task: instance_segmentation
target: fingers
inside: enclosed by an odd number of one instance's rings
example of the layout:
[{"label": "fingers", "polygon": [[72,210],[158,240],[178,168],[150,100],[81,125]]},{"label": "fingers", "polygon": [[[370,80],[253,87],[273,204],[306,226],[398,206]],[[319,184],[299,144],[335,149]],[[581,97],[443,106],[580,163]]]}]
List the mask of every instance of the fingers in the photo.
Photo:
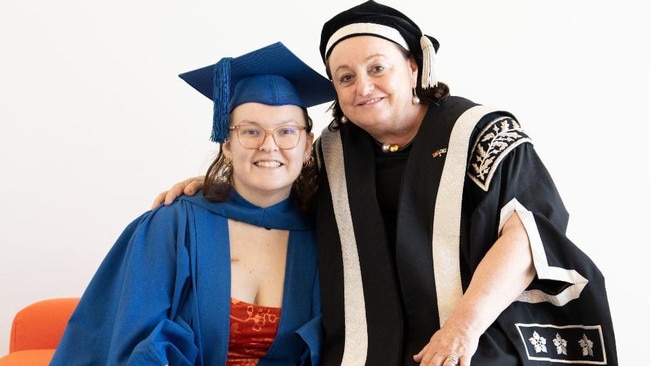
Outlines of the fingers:
[{"label": "fingers", "polygon": [[151,209],[154,209],[162,204],[167,205],[171,204],[176,198],[182,195],[188,195],[190,196],[196,194],[199,190],[203,188],[203,183],[204,179],[203,176],[198,176],[196,177],[189,178],[181,182],[174,184],[169,190],[161,192],[155,199],[152,204]]},{"label": "fingers", "polygon": [[423,356],[425,355],[421,352],[414,356],[414,361],[418,362],[422,366],[469,366],[469,360],[467,363],[461,362],[461,359],[457,356],[453,354],[450,354],[443,358],[442,354],[438,354],[432,357],[428,358]]},{"label": "fingers", "polygon": [[432,337],[429,343],[422,348],[418,353],[413,356],[414,361],[419,363],[422,366],[470,366],[473,352],[476,348],[473,340],[457,335],[452,334],[456,332],[449,332],[449,328],[438,330]]},{"label": "fingers", "polygon": [[183,194],[188,195],[192,195],[196,194],[196,192],[202,188],[203,188],[204,178],[201,176],[197,176],[199,177],[194,177],[189,179],[184,182],[185,186],[183,190]]},{"label": "fingers", "polygon": [[443,365],[458,366],[459,364],[459,358],[456,356],[452,354],[449,354],[445,359]]},{"label": "fingers", "polygon": [[167,205],[171,204],[176,198],[184,194],[193,195],[194,192],[187,193],[186,190],[187,190],[188,180],[183,181],[172,186],[169,190],[165,192],[164,200],[164,204]]},{"label": "fingers", "polygon": [[167,191],[165,191],[157,195],[152,204],[151,209],[152,210],[156,208],[165,202],[165,198],[167,193]]},{"label": "fingers", "polygon": [[164,201],[164,205],[168,205],[172,203],[178,196],[182,195],[182,188],[178,188],[174,187],[166,192],[165,198]]}]

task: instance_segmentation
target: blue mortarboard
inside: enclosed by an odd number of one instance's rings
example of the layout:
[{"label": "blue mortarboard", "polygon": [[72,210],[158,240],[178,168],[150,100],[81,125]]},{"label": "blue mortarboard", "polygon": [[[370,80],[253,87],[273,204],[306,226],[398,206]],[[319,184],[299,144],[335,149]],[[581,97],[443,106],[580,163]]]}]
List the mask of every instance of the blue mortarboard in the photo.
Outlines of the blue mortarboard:
[{"label": "blue mortarboard", "polygon": [[271,105],[295,105],[306,108],[334,100],[336,96],[332,83],[301,60],[280,42],[278,42],[235,58],[225,57],[215,64],[178,75],[202,94],[214,101],[213,127],[211,141],[222,142],[227,138],[228,114],[238,105],[248,102],[255,102]]}]

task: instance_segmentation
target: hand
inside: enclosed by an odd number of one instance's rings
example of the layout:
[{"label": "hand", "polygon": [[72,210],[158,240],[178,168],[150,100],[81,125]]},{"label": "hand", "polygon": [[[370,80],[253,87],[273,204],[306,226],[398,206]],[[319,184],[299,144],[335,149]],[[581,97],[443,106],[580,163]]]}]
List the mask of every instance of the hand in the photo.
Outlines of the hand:
[{"label": "hand", "polygon": [[175,184],[170,189],[159,194],[155,199],[152,205],[151,209],[154,209],[162,204],[167,205],[171,204],[178,196],[183,195],[194,195],[199,189],[203,188],[204,176],[197,176],[185,180]]},{"label": "hand", "polygon": [[516,211],[506,221],[501,231],[501,235],[480,262],[466,291],[441,329],[434,333],[429,342],[419,353],[412,357],[423,366],[470,366],[471,358],[477,350],[479,338],[504,310],[530,285],[536,274],[526,230]]},{"label": "hand", "polygon": [[471,362],[471,358],[478,346],[478,337],[470,337],[465,330],[446,324],[432,336],[428,344],[417,354],[413,356],[414,361],[419,362],[421,366],[470,366]]}]

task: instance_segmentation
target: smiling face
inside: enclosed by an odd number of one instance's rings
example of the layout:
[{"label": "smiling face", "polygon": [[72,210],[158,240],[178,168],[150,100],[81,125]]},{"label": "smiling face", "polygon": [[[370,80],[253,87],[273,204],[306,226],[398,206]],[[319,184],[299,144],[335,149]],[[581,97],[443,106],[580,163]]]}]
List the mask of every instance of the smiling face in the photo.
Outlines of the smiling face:
[{"label": "smiling face", "polygon": [[393,42],[374,36],[355,36],[339,42],[333,49],[328,59],[328,65],[341,109],[349,120],[368,132],[379,141],[395,141],[413,137],[418,129],[424,107],[412,104],[412,90],[417,84],[417,64],[404,54],[403,50]]},{"label": "smiling face", "polygon": [[[238,131],[234,130],[229,132],[228,139],[222,146],[224,156],[232,161],[233,179],[233,184],[238,193],[250,202],[261,207],[267,207],[287,198],[290,193],[292,185],[300,173],[304,162],[310,157],[313,140],[313,134],[300,130],[300,136],[297,146],[291,149],[279,149],[271,135],[267,136],[260,147],[252,149],[243,147],[239,141],[237,135]],[[270,131],[282,126],[307,126],[303,109],[295,105],[273,106],[257,103],[245,103],[236,107],[231,113],[231,126],[254,126]]]}]

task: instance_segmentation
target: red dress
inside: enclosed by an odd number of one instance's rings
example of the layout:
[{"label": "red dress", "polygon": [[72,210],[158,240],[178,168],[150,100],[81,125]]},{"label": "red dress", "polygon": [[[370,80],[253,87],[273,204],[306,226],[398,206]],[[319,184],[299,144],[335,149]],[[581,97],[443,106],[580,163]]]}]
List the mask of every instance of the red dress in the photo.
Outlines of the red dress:
[{"label": "red dress", "polygon": [[235,299],[231,299],[230,332],[229,344],[227,358],[227,365],[232,366],[254,366],[258,364],[259,359],[263,357],[273,342],[277,333],[282,308],[262,306],[245,302]]}]

